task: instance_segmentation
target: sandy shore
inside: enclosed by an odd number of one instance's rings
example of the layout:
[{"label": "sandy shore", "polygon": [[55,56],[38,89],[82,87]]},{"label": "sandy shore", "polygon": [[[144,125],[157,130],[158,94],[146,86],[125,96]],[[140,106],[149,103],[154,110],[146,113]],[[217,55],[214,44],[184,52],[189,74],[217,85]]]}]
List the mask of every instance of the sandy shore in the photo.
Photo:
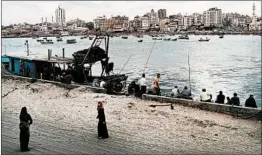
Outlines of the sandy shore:
[{"label": "sandy shore", "polygon": [[[173,154],[255,154],[261,154],[261,124],[257,121],[245,120],[233,118],[231,116],[194,109],[177,105],[174,106],[174,110],[164,106],[153,108],[148,106],[155,103],[124,96],[114,96],[89,92],[83,88],[74,89],[69,91],[51,84],[44,84],[36,82],[32,84],[24,82],[2,79],[2,154],[26,154],[19,152],[19,114],[22,107],[26,106],[34,121],[31,127],[31,134],[29,146],[32,150],[28,154],[135,154],[162,154],[166,153]],[[96,112],[97,101],[106,101],[105,106],[105,111],[110,138],[102,140],[97,139],[97,110]]]}]

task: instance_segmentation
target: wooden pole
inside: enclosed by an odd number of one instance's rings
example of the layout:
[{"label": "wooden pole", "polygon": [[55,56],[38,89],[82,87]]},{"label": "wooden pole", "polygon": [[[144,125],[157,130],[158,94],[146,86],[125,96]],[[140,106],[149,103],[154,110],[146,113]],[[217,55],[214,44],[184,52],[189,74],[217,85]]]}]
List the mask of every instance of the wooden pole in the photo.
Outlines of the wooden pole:
[{"label": "wooden pole", "polygon": [[191,81],[190,74],[190,66],[189,55],[189,51],[188,54],[188,61],[189,73],[189,82],[190,92],[191,94],[191,82],[190,79]]},{"label": "wooden pole", "polygon": [[[64,60],[65,56],[65,51],[64,50],[66,49],[62,48],[62,55]],[[63,70],[65,70],[65,63],[63,63]]]}]

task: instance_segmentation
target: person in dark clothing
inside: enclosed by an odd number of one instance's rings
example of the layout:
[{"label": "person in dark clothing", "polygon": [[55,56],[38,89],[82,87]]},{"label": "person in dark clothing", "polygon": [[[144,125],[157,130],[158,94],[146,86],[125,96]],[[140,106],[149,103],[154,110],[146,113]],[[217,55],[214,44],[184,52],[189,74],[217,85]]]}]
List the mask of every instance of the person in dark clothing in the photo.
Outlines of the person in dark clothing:
[{"label": "person in dark clothing", "polygon": [[227,103],[225,104],[231,104],[231,102],[230,97],[227,97]]},{"label": "person in dark clothing", "polygon": [[21,151],[30,151],[30,149],[28,147],[29,140],[30,136],[30,132],[29,127],[33,122],[32,118],[31,118],[30,114],[27,113],[27,109],[28,108],[24,107],[21,109],[20,118],[20,122],[19,126],[20,130],[20,147]]},{"label": "person in dark clothing", "polygon": [[103,104],[102,102],[98,102],[98,108],[97,106],[98,114],[97,119],[99,119],[98,126],[98,136],[99,140],[101,138],[107,138],[109,137],[107,128],[106,123],[105,115],[104,110]]},{"label": "person in dark clothing", "polygon": [[233,105],[239,106],[240,105],[240,101],[238,97],[237,98],[237,93],[232,94],[235,96],[233,98],[232,96],[230,103]]},{"label": "person in dark clothing", "polygon": [[253,95],[249,95],[251,96],[246,100],[245,105],[247,107],[257,108],[256,102],[254,98],[253,99]]},{"label": "person in dark clothing", "polygon": [[224,96],[222,91],[219,91],[219,96],[218,94],[215,102],[216,103],[224,104],[225,98],[225,94]]}]

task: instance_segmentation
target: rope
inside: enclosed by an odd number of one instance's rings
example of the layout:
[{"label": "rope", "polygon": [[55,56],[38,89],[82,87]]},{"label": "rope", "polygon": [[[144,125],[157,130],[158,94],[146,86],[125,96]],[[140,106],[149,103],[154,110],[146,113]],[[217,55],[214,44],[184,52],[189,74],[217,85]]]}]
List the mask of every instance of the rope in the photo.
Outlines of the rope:
[{"label": "rope", "polygon": [[154,45],[156,41],[156,39],[153,44],[150,52],[148,57],[144,68],[143,73],[145,72],[145,69],[147,65],[149,59],[153,50]]},{"label": "rope", "polygon": [[133,54],[131,54],[129,58],[125,64],[122,68],[119,73],[120,75],[121,72],[127,64]]}]

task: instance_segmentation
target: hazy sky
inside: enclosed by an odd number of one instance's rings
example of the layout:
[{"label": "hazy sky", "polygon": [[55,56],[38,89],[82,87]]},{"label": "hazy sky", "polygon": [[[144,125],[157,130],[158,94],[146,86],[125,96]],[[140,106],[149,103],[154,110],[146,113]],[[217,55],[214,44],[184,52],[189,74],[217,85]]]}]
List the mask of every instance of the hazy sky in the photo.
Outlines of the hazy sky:
[{"label": "hazy sky", "polygon": [[125,15],[132,19],[137,15],[143,15],[153,9],[156,11],[162,8],[167,9],[167,15],[175,14],[179,13],[186,14],[191,14],[195,12],[200,13],[212,7],[217,7],[223,10],[221,11],[226,13],[233,12],[237,12],[245,15],[247,14],[251,16],[252,14],[252,8],[253,2],[255,2],[256,6],[256,15],[261,16],[261,1],[56,1],[2,1],[2,25],[6,25],[25,22],[30,23],[34,23],[41,22],[41,17],[46,17],[50,23],[53,15],[55,20],[55,10],[59,5],[66,10],[66,21],[77,18],[87,21],[93,21],[94,18],[98,16],[105,15],[109,17],[112,15]]}]

